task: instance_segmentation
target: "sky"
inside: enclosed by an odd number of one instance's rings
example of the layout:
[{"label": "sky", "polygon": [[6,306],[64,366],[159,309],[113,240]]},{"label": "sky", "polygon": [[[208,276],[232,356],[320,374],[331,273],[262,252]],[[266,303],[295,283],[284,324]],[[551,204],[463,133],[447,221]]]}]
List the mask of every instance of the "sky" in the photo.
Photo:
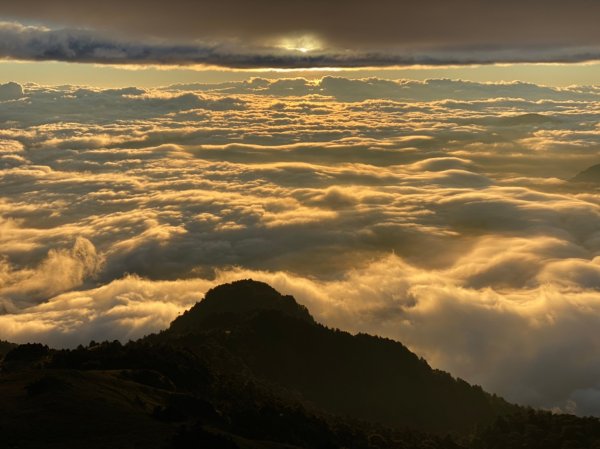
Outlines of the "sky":
[{"label": "sky", "polygon": [[92,340],[133,339],[161,329],[215,285],[241,278],[263,280],[307,306],[316,319],[330,326],[397,339],[438,367],[518,403],[600,417],[600,171],[594,168],[583,183],[576,175],[600,163],[600,34],[594,21],[599,5],[589,0],[512,2],[459,1],[240,1],[92,2],[22,0],[1,6],[0,24],[0,339],[18,342],[39,341],[58,347],[71,347]]}]

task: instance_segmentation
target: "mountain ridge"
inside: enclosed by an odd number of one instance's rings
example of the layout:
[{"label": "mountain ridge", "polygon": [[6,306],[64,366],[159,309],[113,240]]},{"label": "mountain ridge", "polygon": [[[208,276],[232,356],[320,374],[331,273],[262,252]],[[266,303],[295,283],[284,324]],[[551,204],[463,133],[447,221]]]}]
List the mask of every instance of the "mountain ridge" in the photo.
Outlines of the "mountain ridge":
[{"label": "mountain ridge", "polygon": [[[243,280],[213,288],[199,303],[173,321],[167,330],[124,344],[117,341],[88,344],[71,350],[55,350],[39,344],[20,345],[8,351],[0,370],[0,429],[6,448],[102,448],[189,449],[195,448],[350,449],[501,449],[524,448],[539,449],[600,448],[600,420],[531,410],[511,404],[442,371],[435,370],[399,342],[363,334],[354,335],[318,324],[306,309],[289,296],[281,295],[265,283]],[[35,434],[26,430],[31,428],[40,429]]]},{"label": "mountain ridge", "polygon": [[154,339],[193,350],[200,350],[205,339],[216,341],[249,368],[253,375],[281,387],[290,389],[326,411],[393,426],[408,426],[422,430],[438,432],[471,430],[476,424],[487,424],[500,415],[511,411],[512,405],[440,370],[433,370],[424,359],[420,358],[399,342],[365,334],[352,335],[347,332],[328,328],[314,321],[305,307],[301,306],[290,296],[281,295],[266,284],[248,280],[243,280],[217,287],[206,294],[205,299],[173,321],[170,327]]},{"label": "mountain ridge", "polygon": [[595,164],[583,170],[570,179],[571,182],[579,183],[594,184],[600,184],[600,164]]}]

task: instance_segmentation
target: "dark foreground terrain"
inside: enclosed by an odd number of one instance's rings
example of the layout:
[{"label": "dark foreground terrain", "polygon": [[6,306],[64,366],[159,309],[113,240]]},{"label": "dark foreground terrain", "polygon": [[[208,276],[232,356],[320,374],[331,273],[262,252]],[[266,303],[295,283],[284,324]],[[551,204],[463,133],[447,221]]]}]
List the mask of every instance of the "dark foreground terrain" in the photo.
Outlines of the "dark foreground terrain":
[{"label": "dark foreground terrain", "polygon": [[363,334],[355,335],[321,326],[291,296],[283,296],[265,284],[247,280],[223,285],[208,292],[205,299],[174,321],[167,330],[124,345],[118,342],[91,343],[73,350],[54,350],[40,344],[16,345],[0,342],[0,449],[9,448],[176,448],[273,448],[357,448],[468,448],[472,449],[559,448],[600,449],[600,421],[521,408],[441,371],[434,370],[400,343]]}]

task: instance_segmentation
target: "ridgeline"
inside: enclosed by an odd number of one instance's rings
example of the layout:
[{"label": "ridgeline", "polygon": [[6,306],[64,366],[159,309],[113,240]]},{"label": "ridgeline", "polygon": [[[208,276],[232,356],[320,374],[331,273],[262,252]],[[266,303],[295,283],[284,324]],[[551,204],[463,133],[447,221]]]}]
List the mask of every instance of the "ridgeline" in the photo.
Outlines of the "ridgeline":
[{"label": "ridgeline", "polygon": [[91,343],[73,350],[54,350],[40,344],[0,345],[0,359],[4,353],[0,378],[0,427],[2,448],[174,448],[274,448],[349,448],[509,449],[600,448],[600,422],[593,418],[582,418],[519,407],[432,367],[397,341],[362,334],[354,335],[318,324],[306,308],[263,283],[245,280],[213,288],[199,303],[173,321],[168,329],[124,345],[118,342]]}]

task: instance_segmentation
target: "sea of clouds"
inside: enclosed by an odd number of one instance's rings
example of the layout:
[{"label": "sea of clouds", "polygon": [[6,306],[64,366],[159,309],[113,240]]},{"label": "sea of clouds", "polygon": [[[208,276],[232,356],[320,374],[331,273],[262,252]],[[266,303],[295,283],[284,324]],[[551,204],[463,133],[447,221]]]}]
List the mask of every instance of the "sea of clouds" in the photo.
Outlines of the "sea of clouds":
[{"label": "sea of clouds", "polygon": [[265,281],[307,305],[318,321],[347,330],[374,333],[402,341],[430,363],[517,402],[600,416],[600,192],[595,184],[571,181],[578,172],[600,162],[600,89],[592,87],[551,88],[524,83],[484,84],[445,80],[413,81],[362,80],[328,77],[318,81],[253,79],[240,83],[180,85],[159,89],[98,89],[74,86],[0,84],[0,339],[18,342],[39,341],[58,346],[73,346],[94,339],[133,339],[161,329],[218,283],[249,277]]}]

